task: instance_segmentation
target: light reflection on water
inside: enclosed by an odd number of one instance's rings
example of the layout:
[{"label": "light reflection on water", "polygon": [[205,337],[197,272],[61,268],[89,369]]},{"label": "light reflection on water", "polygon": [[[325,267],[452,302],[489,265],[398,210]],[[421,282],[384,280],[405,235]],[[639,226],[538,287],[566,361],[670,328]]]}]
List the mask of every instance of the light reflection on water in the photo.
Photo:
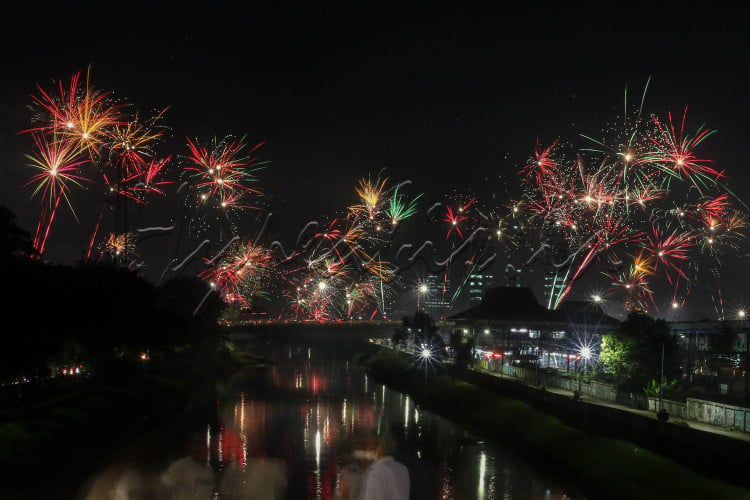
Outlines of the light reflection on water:
[{"label": "light reflection on water", "polygon": [[411,471],[411,499],[583,499],[580,494],[567,491],[551,475],[531,469],[511,453],[419,407],[409,396],[391,390],[371,380],[357,364],[351,361],[351,352],[347,343],[310,342],[309,338],[296,345],[286,339],[252,343],[252,349],[265,355],[276,364],[254,376],[240,377],[228,384],[219,407],[220,429],[215,433],[220,445],[213,448],[218,455],[214,458],[224,467],[231,464],[242,467],[249,457],[264,455],[279,458],[288,466],[289,481],[287,499],[332,499],[342,464],[341,457],[354,436],[372,429],[390,433],[397,439],[398,457]]}]

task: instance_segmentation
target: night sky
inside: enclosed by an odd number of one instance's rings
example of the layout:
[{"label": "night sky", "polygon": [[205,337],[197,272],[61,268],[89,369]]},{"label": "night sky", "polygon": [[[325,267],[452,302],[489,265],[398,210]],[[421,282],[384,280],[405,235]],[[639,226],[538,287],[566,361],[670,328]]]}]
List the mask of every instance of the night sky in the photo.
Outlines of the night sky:
[{"label": "night sky", "polygon": [[[517,188],[516,173],[533,151],[538,139],[545,144],[559,137],[574,139],[581,133],[595,134],[622,110],[625,93],[637,100],[650,77],[644,108],[651,113],[681,112],[688,105],[688,124],[717,130],[700,150],[727,174],[733,191],[744,198],[750,185],[745,154],[748,116],[747,77],[748,32],[732,12],[714,12],[684,4],[679,12],[660,12],[626,3],[619,12],[581,7],[525,7],[482,9],[456,3],[450,11],[438,3],[409,5],[312,3],[293,5],[208,2],[154,7],[128,2],[106,5],[84,2],[48,4],[29,2],[12,6],[2,13],[3,76],[0,89],[2,167],[0,173],[1,202],[15,213],[20,226],[33,231],[40,204],[23,185],[31,175],[23,156],[32,147],[30,136],[17,133],[28,128],[30,95],[91,65],[93,85],[131,103],[142,114],[170,106],[165,116],[171,135],[158,151],[185,155],[185,139],[244,135],[251,145],[265,141],[257,156],[270,164],[256,175],[272,217],[267,235],[291,243],[306,222],[340,216],[356,199],[355,187],[359,179],[380,174],[398,181],[411,180],[415,191],[425,193],[423,208],[455,191],[474,192],[483,199],[500,204]],[[59,263],[72,262],[80,255],[97,209],[77,198],[80,219],[77,224],[67,211],[50,239],[47,257]],[[747,263],[743,250],[727,257],[728,268],[723,272],[725,301],[746,301]]]}]

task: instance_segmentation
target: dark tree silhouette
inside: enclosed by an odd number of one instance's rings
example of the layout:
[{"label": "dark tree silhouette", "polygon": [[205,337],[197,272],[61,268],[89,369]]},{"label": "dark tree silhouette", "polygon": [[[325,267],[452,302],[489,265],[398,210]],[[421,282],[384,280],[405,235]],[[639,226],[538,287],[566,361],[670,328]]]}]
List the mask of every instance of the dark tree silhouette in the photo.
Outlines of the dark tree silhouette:
[{"label": "dark tree silhouette", "polygon": [[0,245],[0,258],[4,264],[9,264],[9,258],[15,258],[22,257],[27,258],[36,256],[31,237],[29,232],[18,226],[15,221],[16,216],[10,209],[5,206],[0,206]]}]

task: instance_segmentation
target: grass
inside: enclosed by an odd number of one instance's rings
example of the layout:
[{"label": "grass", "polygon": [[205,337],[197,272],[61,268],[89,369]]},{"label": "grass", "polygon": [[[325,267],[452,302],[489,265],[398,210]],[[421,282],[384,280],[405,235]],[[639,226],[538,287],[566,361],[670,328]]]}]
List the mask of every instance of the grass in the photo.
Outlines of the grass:
[{"label": "grass", "polygon": [[704,475],[627,441],[590,434],[564,424],[556,417],[539,411],[524,402],[499,396],[490,391],[433,370],[429,372],[426,379],[423,370],[410,363],[403,355],[381,348],[376,352],[361,356],[360,361],[376,379],[395,389],[409,394],[415,401],[434,412],[509,445],[533,464],[560,468],[562,473],[572,478],[593,498],[622,499],[700,499],[713,498],[750,499],[750,490]]}]

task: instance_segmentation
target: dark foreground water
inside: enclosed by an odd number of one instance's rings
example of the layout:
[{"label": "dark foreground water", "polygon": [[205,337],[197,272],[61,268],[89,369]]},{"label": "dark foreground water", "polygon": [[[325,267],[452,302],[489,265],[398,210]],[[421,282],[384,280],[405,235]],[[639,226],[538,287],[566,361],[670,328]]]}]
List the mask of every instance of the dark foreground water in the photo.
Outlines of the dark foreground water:
[{"label": "dark foreground water", "polygon": [[411,471],[411,499],[580,499],[584,497],[552,471],[536,470],[502,446],[420,408],[407,396],[374,382],[352,359],[353,354],[363,350],[358,340],[381,332],[316,327],[304,330],[238,332],[233,336],[239,347],[264,354],[275,364],[258,374],[240,373],[220,389],[219,418],[211,433],[215,441],[215,460],[224,467],[244,461],[258,453],[281,459],[288,469],[287,499],[331,499],[341,470],[341,456],[355,435],[375,429],[393,434],[398,444],[397,456]]}]

